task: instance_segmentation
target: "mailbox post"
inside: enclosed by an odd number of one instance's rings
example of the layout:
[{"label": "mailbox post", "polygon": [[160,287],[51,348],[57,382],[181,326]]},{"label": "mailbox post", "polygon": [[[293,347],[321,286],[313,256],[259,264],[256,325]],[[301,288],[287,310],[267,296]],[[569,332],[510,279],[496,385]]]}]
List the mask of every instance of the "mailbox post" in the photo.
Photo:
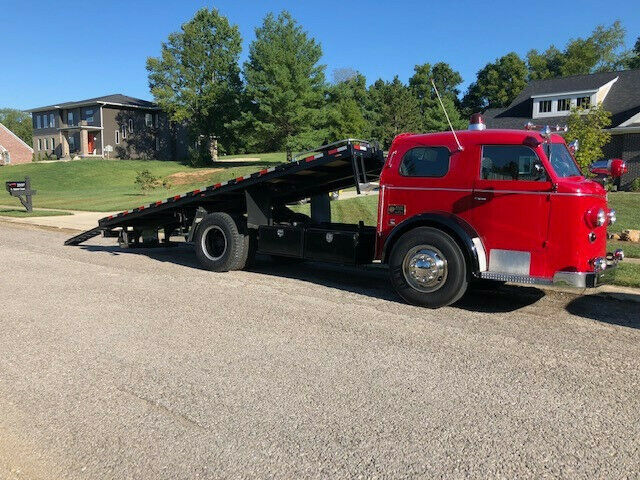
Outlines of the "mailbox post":
[{"label": "mailbox post", "polygon": [[7,192],[12,196],[18,198],[29,214],[33,211],[32,198],[37,192],[35,190],[31,190],[30,177],[26,176],[24,181],[9,181],[5,182]]}]

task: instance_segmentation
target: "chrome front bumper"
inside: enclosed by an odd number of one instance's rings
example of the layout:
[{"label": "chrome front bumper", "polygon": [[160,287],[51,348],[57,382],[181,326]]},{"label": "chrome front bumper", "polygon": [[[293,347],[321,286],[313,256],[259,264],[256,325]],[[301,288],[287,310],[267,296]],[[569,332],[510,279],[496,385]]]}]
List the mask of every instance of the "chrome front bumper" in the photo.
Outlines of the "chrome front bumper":
[{"label": "chrome front bumper", "polygon": [[593,259],[591,263],[594,265],[594,272],[566,272],[562,271],[555,274],[553,278],[553,284],[563,285],[578,288],[593,288],[603,284],[610,283],[615,274],[615,270],[619,262],[623,260],[625,254],[620,250],[616,250],[616,252],[607,254],[606,258]]}]

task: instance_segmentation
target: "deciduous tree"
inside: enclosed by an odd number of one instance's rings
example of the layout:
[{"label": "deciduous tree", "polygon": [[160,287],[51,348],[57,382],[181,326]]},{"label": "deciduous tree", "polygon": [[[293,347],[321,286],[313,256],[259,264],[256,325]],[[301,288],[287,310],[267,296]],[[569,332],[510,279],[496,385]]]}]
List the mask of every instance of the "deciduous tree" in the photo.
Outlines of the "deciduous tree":
[{"label": "deciduous tree", "polygon": [[488,64],[478,72],[476,81],[471,84],[463,100],[463,104],[467,114],[489,108],[507,107],[523,89],[527,83],[528,70],[525,63],[514,51],[492,62]]},{"label": "deciduous tree", "polygon": [[31,147],[33,138],[33,128],[31,116],[29,114],[16,109],[6,108],[2,108],[0,111],[0,122]]},{"label": "deciduous tree", "polygon": [[[227,18],[214,9],[203,8],[197,11],[193,19],[182,25],[181,31],[169,35],[167,42],[163,43],[160,57],[151,57],[147,59],[147,67],[151,92],[159,106],[168,113],[172,121],[188,125],[194,140],[203,136],[208,137],[213,135],[219,138],[223,150],[234,142],[226,126],[239,115],[238,100],[242,87],[238,62],[241,51],[241,37],[237,26],[230,24]],[[196,154],[204,158],[210,156],[207,150],[203,148]]]},{"label": "deciduous tree", "polygon": [[562,52],[552,44],[546,51],[540,53],[535,49],[528,52],[527,57],[530,78],[534,80],[581,74],[587,74],[599,71],[614,71],[623,67],[625,57],[621,50],[624,45],[625,31],[620,21],[616,21],[609,28],[602,25],[597,26],[589,37],[571,39]]},{"label": "deciduous tree", "polygon": [[566,138],[568,142],[578,140],[579,146],[576,156],[576,160],[585,174],[588,174],[588,166],[593,162],[602,159],[603,154],[602,148],[610,139],[611,135],[605,129],[611,125],[611,113],[603,109],[600,104],[589,109],[575,108],[572,109],[568,119],[568,131]]}]

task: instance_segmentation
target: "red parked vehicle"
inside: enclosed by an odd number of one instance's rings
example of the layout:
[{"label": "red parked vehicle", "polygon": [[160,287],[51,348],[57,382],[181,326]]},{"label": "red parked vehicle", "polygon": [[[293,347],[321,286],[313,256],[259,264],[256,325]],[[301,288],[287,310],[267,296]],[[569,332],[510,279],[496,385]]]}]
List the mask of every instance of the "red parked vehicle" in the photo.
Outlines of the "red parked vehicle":
[{"label": "red parked vehicle", "polygon": [[[298,155],[292,163],[206,187],[100,220],[98,227],[68,240],[65,244],[76,245],[96,235],[119,237],[120,246],[129,248],[158,242],[158,232],[164,230],[163,243],[178,235],[193,243],[197,256],[204,268],[216,271],[240,270],[251,263],[254,253],[308,260],[360,265],[378,261],[389,264],[390,279],[397,293],[409,303],[434,308],[452,304],[462,297],[471,282],[542,284],[562,283],[581,288],[597,286],[606,272],[625,256],[621,250],[606,253],[607,226],[615,221],[615,212],[608,208],[606,191],[601,185],[583,177],[562,137],[549,130],[486,130],[477,114],[469,131],[428,134],[402,134],[393,141],[386,159],[373,143],[349,139]],[[379,177],[380,187],[377,227],[332,223],[328,193],[351,186],[360,187]],[[614,160],[594,165],[594,172],[620,175],[626,168],[621,160]],[[311,216],[294,213],[287,205],[311,197]]]}]

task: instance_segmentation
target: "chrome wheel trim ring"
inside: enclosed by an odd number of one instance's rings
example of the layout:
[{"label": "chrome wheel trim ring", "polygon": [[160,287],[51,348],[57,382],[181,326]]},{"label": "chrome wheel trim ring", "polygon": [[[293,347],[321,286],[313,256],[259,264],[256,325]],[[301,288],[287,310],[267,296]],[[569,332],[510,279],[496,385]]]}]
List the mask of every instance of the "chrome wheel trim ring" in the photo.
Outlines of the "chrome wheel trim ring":
[{"label": "chrome wheel trim ring", "polygon": [[[226,236],[223,231],[218,225],[213,225],[206,228],[202,235],[201,240],[201,244],[202,250],[206,257],[212,261],[216,261],[222,258],[226,252],[228,245]],[[212,255],[209,250],[209,243],[208,238],[212,230],[217,231],[213,234],[220,234],[224,242],[222,253],[216,256]]]},{"label": "chrome wheel trim ring", "polygon": [[430,245],[419,245],[410,249],[405,256],[402,266],[403,275],[408,284],[414,289],[423,293],[431,293],[441,288],[446,281],[448,273],[448,267],[446,258],[440,250]]}]

